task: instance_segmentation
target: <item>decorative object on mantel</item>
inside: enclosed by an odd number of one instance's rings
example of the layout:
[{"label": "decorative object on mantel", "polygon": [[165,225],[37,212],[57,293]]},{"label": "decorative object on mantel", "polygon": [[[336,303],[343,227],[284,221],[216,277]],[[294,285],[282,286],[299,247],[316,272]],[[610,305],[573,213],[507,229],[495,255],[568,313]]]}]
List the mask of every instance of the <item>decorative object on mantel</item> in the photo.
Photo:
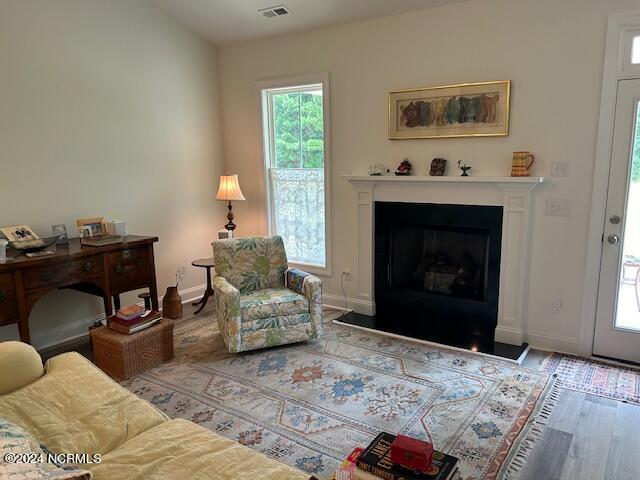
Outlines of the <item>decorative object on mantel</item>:
[{"label": "decorative object on mantel", "polygon": [[519,151],[517,152],[513,152],[513,157],[511,175],[513,177],[529,177],[529,170],[534,162],[534,155],[527,151]]},{"label": "decorative object on mantel", "polygon": [[462,172],[463,173],[459,176],[466,177],[470,176],[467,173],[472,167],[465,164],[460,160],[458,160],[458,167]]},{"label": "decorative object on mantel", "polygon": [[227,216],[228,222],[225,226],[227,230],[232,232],[237,228],[233,221],[234,217],[232,210],[232,201],[239,201],[246,200],[240,188],[237,174],[232,174],[227,170],[227,174],[220,176],[219,188],[216,197],[217,200],[226,201],[228,202],[228,212]]},{"label": "decorative object on mantel", "polygon": [[405,158],[396,169],[395,174],[397,176],[410,176],[412,171],[412,166],[408,159],[406,158]]},{"label": "decorative object on mantel", "polygon": [[495,81],[409,89],[389,92],[388,136],[390,140],[399,139],[442,138],[491,136],[508,136],[509,118],[510,81]]},{"label": "decorative object on mantel", "polygon": [[178,292],[179,283],[183,280],[186,275],[186,268],[182,266],[177,269],[175,274],[176,282],[175,286],[169,286],[163,298],[163,309],[162,313],[164,317],[175,319],[181,318],[183,314],[181,297]]},{"label": "decorative object on mantel", "polygon": [[443,158],[433,158],[429,172],[429,176],[443,176],[445,171],[446,167],[447,160]]},{"label": "decorative object on mantel", "polygon": [[368,168],[368,175],[373,176],[380,176],[384,174],[386,169],[386,172],[390,171],[381,164],[379,163],[374,163],[376,164],[371,164]]}]

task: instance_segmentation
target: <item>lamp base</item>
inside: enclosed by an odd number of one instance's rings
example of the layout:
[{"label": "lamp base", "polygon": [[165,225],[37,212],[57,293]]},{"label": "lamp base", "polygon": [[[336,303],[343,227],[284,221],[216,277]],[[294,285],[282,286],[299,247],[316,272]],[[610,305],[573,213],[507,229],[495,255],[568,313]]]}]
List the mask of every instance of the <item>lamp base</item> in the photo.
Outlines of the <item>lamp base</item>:
[{"label": "lamp base", "polygon": [[233,222],[234,216],[232,212],[232,204],[230,200],[228,203],[228,212],[227,216],[228,222],[225,226],[226,229],[232,232],[236,229],[236,225]]}]

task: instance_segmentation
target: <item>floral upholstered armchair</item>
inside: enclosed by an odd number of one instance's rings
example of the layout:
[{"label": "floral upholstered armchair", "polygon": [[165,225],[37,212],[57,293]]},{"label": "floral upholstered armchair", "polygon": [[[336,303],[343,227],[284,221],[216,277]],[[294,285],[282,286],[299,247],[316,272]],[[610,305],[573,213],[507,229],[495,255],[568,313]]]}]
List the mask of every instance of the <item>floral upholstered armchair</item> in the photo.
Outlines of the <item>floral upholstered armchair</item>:
[{"label": "floral upholstered armchair", "polygon": [[322,300],[322,281],[316,277],[296,269],[289,269],[282,237],[275,236],[217,240],[212,243],[216,273],[214,285],[218,324],[224,341],[230,352],[238,352],[298,342],[316,338],[321,334]]}]

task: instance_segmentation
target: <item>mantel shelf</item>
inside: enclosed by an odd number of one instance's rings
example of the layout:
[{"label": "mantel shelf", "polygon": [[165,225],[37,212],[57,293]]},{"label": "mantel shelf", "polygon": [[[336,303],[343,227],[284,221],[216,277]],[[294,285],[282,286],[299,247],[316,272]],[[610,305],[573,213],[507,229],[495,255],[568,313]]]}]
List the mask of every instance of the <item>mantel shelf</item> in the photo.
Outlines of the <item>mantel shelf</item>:
[{"label": "mantel shelf", "polygon": [[457,176],[406,176],[384,175],[380,176],[358,175],[342,175],[348,182],[359,182],[363,181],[370,182],[382,182],[439,183],[478,183],[501,184],[527,184],[534,185],[543,183],[546,179],[545,177],[504,177],[472,176],[465,177]]}]

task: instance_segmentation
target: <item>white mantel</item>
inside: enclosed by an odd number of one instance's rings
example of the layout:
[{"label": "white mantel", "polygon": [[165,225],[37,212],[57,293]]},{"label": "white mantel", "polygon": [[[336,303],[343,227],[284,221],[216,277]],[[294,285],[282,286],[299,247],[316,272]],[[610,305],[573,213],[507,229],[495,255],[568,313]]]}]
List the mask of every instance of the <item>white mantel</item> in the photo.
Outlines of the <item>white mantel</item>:
[{"label": "white mantel", "polygon": [[524,294],[528,279],[526,274],[529,252],[529,237],[530,199],[533,188],[545,181],[545,177],[519,177],[443,176],[439,177],[423,176],[389,176],[343,175],[355,188],[358,256],[358,279],[355,308],[360,313],[371,315],[375,313],[373,268],[374,214],[374,201],[503,206],[503,216],[499,294],[498,323],[495,340],[518,345],[523,342],[523,328]]}]

